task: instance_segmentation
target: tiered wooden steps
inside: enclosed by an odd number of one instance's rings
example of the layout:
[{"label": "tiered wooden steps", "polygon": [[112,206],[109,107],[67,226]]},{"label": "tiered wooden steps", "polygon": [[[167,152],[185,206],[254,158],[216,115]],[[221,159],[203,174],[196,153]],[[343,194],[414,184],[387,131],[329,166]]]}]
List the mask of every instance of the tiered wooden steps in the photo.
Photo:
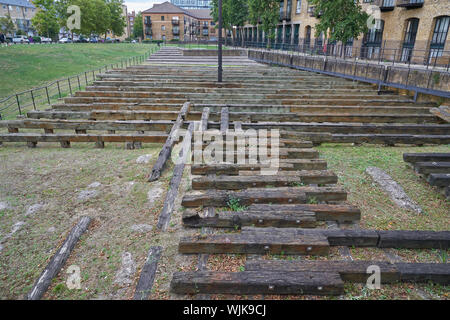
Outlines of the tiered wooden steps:
[{"label": "tiered wooden steps", "polygon": [[[174,48],[162,48],[160,52],[152,56],[144,65],[112,70],[99,75],[94,84],[54,105],[48,110],[31,111],[27,114],[29,119],[11,122],[2,120],[0,126],[19,129],[46,129],[45,136],[38,132],[34,137],[19,135],[15,132],[0,132],[0,142],[28,141],[30,146],[42,141],[68,141],[49,130],[80,130],[76,134],[83,134],[83,130],[93,131],[97,140],[103,142],[115,141],[138,142],[137,138],[121,135],[107,138],[100,136],[113,130],[124,131],[145,132],[147,136],[159,131],[168,133],[179,115],[181,106],[188,100],[193,105],[183,124],[186,129],[191,121],[200,121],[204,107],[210,108],[208,128],[217,128],[221,109],[225,106],[229,108],[229,121],[241,121],[243,129],[269,129],[276,128],[290,132],[297,131],[309,136],[308,140],[316,144],[325,142],[340,143],[413,144],[450,144],[450,126],[441,113],[429,112],[436,104],[425,102],[415,102],[411,97],[392,94],[380,95],[372,86],[343,79],[284,68],[275,68],[258,64],[242,56],[224,56],[224,83],[216,83],[216,57],[200,57],[184,56],[181,50]],[[95,138],[73,137],[70,141],[74,142],[83,141],[90,142]],[[152,141],[150,136],[144,142]],[[11,134],[16,136],[7,138]]]},{"label": "tiered wooden steps", "polygon": [[412,165],[416,173],[424,177],[430,185],[438,188],[442,190],[446,198],[450,200],[450,153],[406,153],[403,155],[404,161]]},{"label": "tiered wooden steps", "polygon": [[[362,214],[357,208],[346,203],[347,193],[341,188],[335,186],[338,177],[326,168],[326,162],[319,159],[319,155],[306,140],[297,142],[305,145],[301,153],[296,146],[281,143],[284,138],[295,137],[297,133],[283,130],[280,141],[280,153],[283,159],[277,172],[270,175],[262,175],[261,170],[268,169],[268,164],[255,163],[249,164],[249,157],[245,155],[246,163],[240,164],[223,162],[228,152],[223,152],[222,159],[217,159],[212,163],[195,163],[191,166],[192,190],[183,195],[182,204],[186,209],[183,215],[183,226],[190,228],[216,228],[217,233],[205,232],[179,239],[179,253],[199,255],[199,270],[195,272],[178,272],[173,275],[171,291],[178,294],[288,294],[339,295],[344,293],[343,281],[364,283],[369,275],[367,268],[374,265],[380,268],[384,284],[399,281],[431,281],[444,284],[450,283],[450,268],[445,264],[390,264],[385,262],[303,261],[291,264],[269,260],[249,259],[243,272],[208,271],[204,256],[211,254],[266,255],[328,255],[331,246],[422,249],[447,249],[450,244],[450,232],[408,231],[388,231],[349,229],[318,229],[320,221],[358,222]],[[216,126],[221,130],[212,132],[221,135],[227,133],[232,137],[237,136],[241,126],[240,122],[234,122],[235,130],[229,129],[229,108],[223,107]],[[209,148],[209,138],[204,141],[194,141],[194,159],[201,159],[201,153]],[[205,131],[211,123],[207,120],[211,114],[208,106],[202,111],[200,128]],[[248,140],[243,145],[247,154],[255,147]],[[224,144],[215,142],[215,147],[228,147]],[[218,141],[226,141],[225,136]],[[228,230],[225,234],[219,230]]]}]

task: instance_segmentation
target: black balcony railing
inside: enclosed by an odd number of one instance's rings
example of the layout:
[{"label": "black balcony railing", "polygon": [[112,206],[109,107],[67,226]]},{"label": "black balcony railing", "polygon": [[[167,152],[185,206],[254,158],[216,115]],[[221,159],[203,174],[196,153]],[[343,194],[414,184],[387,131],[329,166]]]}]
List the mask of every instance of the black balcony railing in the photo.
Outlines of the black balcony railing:
[{"label": "black balcony railing", "polygon": [[400,7],[404,7],[407,9],[421,8],[423,6],[424,2],[424,0],[397,0],[397,6]]},{"label": "black balcony railing", "polygon": [[315,6],[309,6],[307,10],[308,13],[310,17],[320,17],[322,14],[322,12],[318,12],[317,14]]},{"label": "black balcony railing", "polygon": [[390,11],[394,10],[395,6],[395,0],[376,0],[374,4],[380,8],[380,11],[384,12],[386,11]]},{"label": "black balcony railing", "polygon": [[179,35],[180,34],[180,30],[177,28],[173,28],[172,31],[173,35]]},{"label": "black balcony railing", "polygon": [[179,19],[172,19],[172,25],[179,25],[180,22]]}]

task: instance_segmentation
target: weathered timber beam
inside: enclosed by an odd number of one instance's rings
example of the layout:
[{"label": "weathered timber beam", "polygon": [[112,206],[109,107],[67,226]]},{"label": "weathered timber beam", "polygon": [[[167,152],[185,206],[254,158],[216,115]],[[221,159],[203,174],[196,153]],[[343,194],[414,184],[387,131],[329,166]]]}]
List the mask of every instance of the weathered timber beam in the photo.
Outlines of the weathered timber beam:
[{"label": "weathered timber beam", "polygon": [[285,205],[269,204],[271,205],[263,204],[254,204],[248,207],[248,211],[263,211],[286,212],[299,212],[308,211],[316,213],[316,219],[319,221],[332,221],[347,222],[356,221],[361,219],[361,212],[359,208],[355,206],[351,205],[343,204],[335,205],[337,204],[307,204]]},{"label": "weathered timber beam", "polygon": [[153,167],[148,179],[150,182],[155,181],[159,179],[165,166],[167,161],[171,155],[174,144],[178,141],[179,131],[182,125],[185,120],[191,106],[191,102],[186,102],[181,109],[176,120],[162,149],[154,166]]},{"label": "weathered timber beam", "polygon": [[199,212],[192,210],[186,210],[183,216],[183,226],[196,228],[205,227],[228,228],[240,228],[244,226],[273,227],[283,228],[288,227],[313,228],[317,226],[316,219],[316,214],[313,212],[287,212],[281,213],[265,211],[267,212],[258,212],[247,211],[239,212],[213,212],[214,214],[210,216],[201,216]]},{"label": "weathered timber beam", "polygon": [[450,162],[450,153],[404,153],[403,156],[403,160],[406,162],[414,163],[419,162]]},{"label": "weathered timber beam", "polygon": [[83,234],[88,228],[92,218],[86,217],[82,217],[79,221],[76,226],[73,227],[63,244],[60,248],[51,259],[47,266],[41,274],[39,278],[35,283],[33,287],[28,294],[27,297],[28,300],[37,300],[41,299],[50,285],[53,279],[60,271],[69,257],[72,251],[80,238]]},{"label": "weathered timber beam", "polygon": [[210,189],[223,190],[240,190],[246,188],[263,188],[268,186],[271,187],[284,187],[308,184],[336,184],[338,180],[337,176],[332,171],[303,171],[294,173],[297,175],[282,176],[284,175],[263,175],[241,176],[229,176],[197,177],[192,179],[192,188],[195,190],[206,190]]},{"label": "weathered timber beam", "polygon": [[222,191],[210,190],[199,193],[189,193],[184,196],[181,204],[186,207],[198,207],[203,206],[226,207],[230,199],[238,199],[241,205],[247,206],[253,204],[267,204],[271,203],[278,204],[303,204],[310,200],[314,199],[317,201],[345,201],[347,198],[347,194],[341,187],[299,187],[295,188],[272,188],[256,189],[237,191]]},{"label": "weathered timber beam", "polygon": [[170,182],[168,191],[165,199],[163,208],[158,219],[157,228],[165,231],[169,223],[172,212],[174,208],[176,198],[178,194],[178,190],[182,179],[183,173],[187,159],[187,157],[189,154],[192,136],[194,129],[194,123],[191,123],[185,136],[183,142],[182,148],[180,152],[178,161],[175,165],[172,178]]},{"label": "weathered timber beam", "polygon": [[156,273],[158,263],[160,259],[162,252],[162,247],[159,246],[155,247],[151,247],[149,251],[147,259],[142,269],[138,283],[136,287],[134,296],[134,300],[146,300],[150,296]]},{"label": "weathered timber beam", "polygon": [[247,271],[235,273],[204,271],[199,272],[178,272],[174,273],[171,285],[171,292],[181,294],[236,294],[240,295],[259,294],[285,294],[296,295],[300,294],[323,295],[341,295],[344,291],[343,283],[338,273],[296,272],[282,274],[278,272],[264,271]]}]

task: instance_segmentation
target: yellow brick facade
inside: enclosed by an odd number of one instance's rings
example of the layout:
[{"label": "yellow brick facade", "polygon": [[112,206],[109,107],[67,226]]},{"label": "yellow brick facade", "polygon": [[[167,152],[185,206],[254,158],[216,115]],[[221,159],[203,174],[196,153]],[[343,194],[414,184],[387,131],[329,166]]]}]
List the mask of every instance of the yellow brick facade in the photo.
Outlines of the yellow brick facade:
[{"label": "yellow brick facade", "polygon": [[[384,23],[384,28],[382,34],[382,46],[389,49],[381,53],[383,58],[389,59],[395,56],[401,56],[405,40],[406,33],[409,21],[413,18],[418,19],[418,26],[414,46],[414,55],[413,60],[422,60],[432,46],[432,40],[436,24],[439,18],[441,18],[441,24],[450,14],[450,0],[423,0],[423,4],[419,5],[414,5],[409,8],[399,6],[399,4],[421,2],[420,0],[383,0],[371,0],[359,0],[364,10],[366,10],[371,6],[382,7],[380,14],[380,18]],[[307,0],[285,0],[279,2],[282,6],[280,9],[280,21],[277,32],[276,43],[297,44],[303,44],[305,40],[310,35],[312,45],[316,40],[315,33],[315,26],[318,21],[314,16],[310,5]],[[255,26],[247,24],[242,31],[248,41],[256,41],[260,42],[264,37]],[[449,56],[450,46],[450,32],[447,30],[444,47],[444,55]],[[363,46],[364,35],[361,35],[352,43],[353,47],[358,48]]]},{"label": "yellow brick facade", "polygon": [[30,5],[29,7],[23,6],[13,5],[8,2],[3,2],[0,0],[0,17],[5,17],[9,14],[15,24],[17,29],[20,29],[26,32],[31,32],[32,34],[33,28],[32,30],[31,20],[34,16],[36,12],[36,9]]}]

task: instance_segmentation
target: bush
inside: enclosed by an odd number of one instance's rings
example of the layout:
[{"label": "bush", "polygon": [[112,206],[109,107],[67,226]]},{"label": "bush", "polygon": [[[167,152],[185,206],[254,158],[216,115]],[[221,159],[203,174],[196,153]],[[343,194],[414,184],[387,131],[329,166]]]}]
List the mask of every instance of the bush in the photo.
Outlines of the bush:
[{"label": "bush", "polygon": [[33,36],[32,38],[34,43],[40,43],[41,42],[41,38],[37,36]]}]

